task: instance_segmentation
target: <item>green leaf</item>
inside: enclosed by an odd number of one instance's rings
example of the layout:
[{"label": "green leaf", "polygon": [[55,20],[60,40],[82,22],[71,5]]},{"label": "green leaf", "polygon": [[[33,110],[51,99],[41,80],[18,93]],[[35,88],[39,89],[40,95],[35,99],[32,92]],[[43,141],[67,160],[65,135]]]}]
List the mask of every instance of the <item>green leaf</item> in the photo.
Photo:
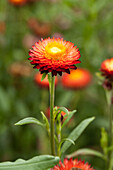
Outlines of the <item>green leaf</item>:
[{"label": "green leaf", "polygon": [[19,159],[14,162],[6,162],[0,163],[0,169],[3,170],[46,170],[46,169],[54,167],[57,163],[58,165],[59,159],[59,157],[56,157],[48,155],[41,155],[43,156],[38,156],[34,157],[31,159],[27,160]]},{"label": "green leaf", "polygon": [[69,114],[68,108],[67,110],[65,107],[59,107],[58,110],[65,112],[67,114]]},{"label": "green leaf", "polygon": [[113,146],[111,146],[107,148],[108,151],[113,150]]},{"label": "green leaf", "polygon": [[65,138],[61,140],[60,145],[61,146],[64,141],[68,141],[74,145],[75,145],[75,142],[72,140],[68,138]]},{"label": "green leaf", "polygon": [[50,126],[47,118],[43,112],[41,110],[41,114],[43,118],[44,123],[46,127],[46,129],[48,133],[49,137],[50,135]]},{"label": "green leaf", "polygon": [[[84,120],[72,131],[68,137],[70,139],[74,141],[76,141],[78,138],[89,124],[96,118],[94,117],[90,118]],[[71,145],[71,143],[67,141],[66,140],[62,147],[61,151],[62,153],[66,151]]]},{"label": "green leaf", "polygon": [[[64,122],[65,123],[63,123],[61,128],[63,128],[69,121],[72,117],[76,111],[77,110],[74,110],[70,112],[69,113]],[[66,113],[66,115],[67,115],[67,114]],[[65,117],[65,116],[64,115],[64,117]]]},{"label": "green leaf", "polygon": [[80,149],[71,154],[70,154],[65,157],[69,158],[74,157],[81,155],[90,155],[99,157],[105,160],[107,159],[101,152],[90,149],[86,148],[82,148],[84,149]]},{"label": "green leaf", "polygon": [[43,73],[41,80],[42,82],[46,77],[46,73]]},{"label": "green leaf", "polygon": [[107,155],[108,151],[107,148],[108,150],[107,146],[108,148],[108,135],[105,129],[106,128],[101,128],[101,136],[100,141],[101,147],[105,155]]},{"label": "green leaf", "polygon": [[36,124],[42,126],[44,126],[44,124],[43,124],[38,120],[37,119],[32,117],[27,117],[29,118],[25,118],[14,124],[16,125],[20,125],[31,124],[31,123]]},{"label": "green leaf", "polygon": [[48,79],[50,85],[51,79],[51,73],[52,72],[48,73]]}]

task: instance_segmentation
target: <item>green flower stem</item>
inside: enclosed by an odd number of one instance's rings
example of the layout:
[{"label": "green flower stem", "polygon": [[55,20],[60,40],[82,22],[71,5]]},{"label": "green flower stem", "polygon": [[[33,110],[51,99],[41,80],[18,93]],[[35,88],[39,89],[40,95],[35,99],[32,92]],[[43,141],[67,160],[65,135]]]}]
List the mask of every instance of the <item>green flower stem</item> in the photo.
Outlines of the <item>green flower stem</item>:
[{"label": "green flower stem", "polygon": [[[113,145],[113,135],[112,120],[112,101],[111,103],[112,97],[112,90],[108,90],[110,91],[106,90],[106,95],[108,107],[108,111],[109,121],[109,147]],[[111,149],[108,153],[108,170],[112,170],[112,153],[113,153]]]},{"label": "green flower stem", "polygon": [[49,83],[50,93],[50,135],[51,147],[51,151],[52,155],[55,155],[55,141],[54,136],[55,132],[54,125],[54,117],[53,113],[54,105],[54,99],[55,85],[55,76],[51,77],[53,76],[51,74],[50,85]]},{"label": "green flower stem", "polygon": [[60,149],[61,144],[60,146],[61,140],[61,115],[60,113],[57,121],[56,129],[58,142],[57,149],[57,156],[59,156],[60,158],[61,154]]},{"label": "green flower stem", "polygon": [[[112,123],[112,107],[110,104],[109,111],[109,136],[110,134],[109,141],[110,141],[109,144],[111,147],[113,144],[113,136]],[[111,149],[109,152],[109,156],[108,154],[109,158],[108,156],[109,167],[108,170],[112,170],[112,153],[113,153]]]}]

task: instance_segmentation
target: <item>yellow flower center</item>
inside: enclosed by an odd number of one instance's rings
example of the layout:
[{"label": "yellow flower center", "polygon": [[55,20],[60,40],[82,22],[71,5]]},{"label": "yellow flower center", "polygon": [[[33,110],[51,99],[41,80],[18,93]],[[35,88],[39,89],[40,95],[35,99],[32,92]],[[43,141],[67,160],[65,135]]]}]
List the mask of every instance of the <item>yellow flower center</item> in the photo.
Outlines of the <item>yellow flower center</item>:
[{"label": "yellow flower center", "polygon": [[62,44],[58,43],[54,41],[55,42],[48,43],[46,47],[45,46],[46,57],[52,59],[58,60],[62,57],[66,50],[66,47]]},{"label": "yellow flower center", "polygon": [[109,60],[111,61],[106,61],[106,63],[105,63],[107,68],[111,71],[113,71],[113,60]]},{"label": "yellow flower center", "polygon": [[77,70],[73,70],[70,75],[69,75],[71,80],[81,79],[82,76],[83,78],[83,71],[78,69]]}]

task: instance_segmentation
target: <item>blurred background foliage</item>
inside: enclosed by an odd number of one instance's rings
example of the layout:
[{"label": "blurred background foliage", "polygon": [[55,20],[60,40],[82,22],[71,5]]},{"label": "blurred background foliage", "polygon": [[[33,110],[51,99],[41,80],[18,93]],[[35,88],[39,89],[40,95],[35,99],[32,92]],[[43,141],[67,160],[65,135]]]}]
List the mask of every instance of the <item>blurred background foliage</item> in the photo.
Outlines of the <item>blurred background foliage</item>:
[{"label": "blurred background foliage", "polygon": [[[79,148],[88,147],[101,151],[100,145],[101,127],[108,128],[107,124],[106,103],[104,89],[100,86],[94,72],[98,72],[102,61],[107,58],[111,58],[113,53],[113,1],[102,0],[29,0],[23,5],[16,5],[6,0],[0,0],[0,161],[9,160],[14,160],[20,157],[26,159],[30,158],[35,155],[50,153],[47,135],[44,130],[39,127],[32,125],[28,125],[19,127],[13,125],[22,118],[29,116],[33,116],[41,120],[40,112],[41,110],[45,112],[49,106],[49,94],[48,89],[38,87],[34,81],[34,76],[38,70],[33,70],[32,67],[27,60],[29,48],[31,48],[33,44],[41,38],[52,37],[63,37],[65,40],[73,42],[79,48],[81,55],[81,62],[78,66],[89,70],[92,75],[92,83],[86,88],[79,90],[64,89],[59,81],[56,87],[56,94],[55,105],[67,107],[70,110],[77,109],[77,112],[74,117],[72,122],[68,127],[64,129],[64,135],[68,135],[75,126],[82,120],[88,117],[95,116],[96,118],[94,122],[89,126],[85,132],[77,141],[76,145],[71,147],[68,151],[68,154],[73,152]],[[103,169],[103,162],[101,159],[87,156],[80,158],[90,162],[96,169]]]}]

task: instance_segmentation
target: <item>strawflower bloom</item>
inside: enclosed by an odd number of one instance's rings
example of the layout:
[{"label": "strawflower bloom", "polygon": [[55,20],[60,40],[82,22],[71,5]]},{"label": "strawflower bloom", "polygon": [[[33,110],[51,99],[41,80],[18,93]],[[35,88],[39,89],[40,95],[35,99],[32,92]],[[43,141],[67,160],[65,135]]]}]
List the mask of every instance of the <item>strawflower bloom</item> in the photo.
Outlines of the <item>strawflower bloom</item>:
[{"label": "strawflower bloom", "polygon": [[73,89],[77,89],[86,87],[91,81],[91,75],[88,70],[80,68],[76,69],[78,70],[71,70],[71,73],[69,75],[65,74],[63,75],[61,81],[63,86],[67,88]]},{"label": "strawflower bloom", "polygon": [[10,4],[11,2],[12,4],[17,6],[25,4],[27,1],[28,0],[9,0]]},{"label": "strawflower bloom", "polygon": [[61,165],[57,165],[52,169],[50,170],[95,170],[92,168],[91,167],[88,163],[86,163],[83,161],[76,159],[73,160],[72,158],[68,160],[68,159],[65,158],[63,164],[60,160],[59,164]]},{"label": "strawflower bloom", "polygon": [[[38,73],[36,73],[35,78],[34,78],[37,85],[41,87],[49,88],[49,84],[47,76],[45,78],[42,82],[41,79],[42,77],[42,73],[41,75],[38,71]],[[55,76],[55,86],[57,84],[58,80],[57,76],[56,78]]]},{"label": "strawflower bloom", "polygon": [[65,72],[70,74],[70,69],[74,69],[78,68],[74,65],[81,62],[78,60],[80,57],[80,53],[77,48],[74,44],[68,41],[63,40],[63,38],[48,38],[46,39],[41,39],[41,41],[35,43],[35,46],[32,46],[33,49],[30,49],[29,54],[31,57],[27,58],[32,61],[31,64],[34,65],[34,68],[38,68],[42,75],[42,73],[46,73],[52,72],[52,76],[57,75],[57,73],[60,75],[62,75],[62,72]]},{"label": "strawflower bloom", "polygon": [[104,76],[111,81],[113,81],[113,58],[109,59],[106,59],[106,60],[102,62],[101,67],[101,69],[100,69],[102,73],[103,77]]}]

